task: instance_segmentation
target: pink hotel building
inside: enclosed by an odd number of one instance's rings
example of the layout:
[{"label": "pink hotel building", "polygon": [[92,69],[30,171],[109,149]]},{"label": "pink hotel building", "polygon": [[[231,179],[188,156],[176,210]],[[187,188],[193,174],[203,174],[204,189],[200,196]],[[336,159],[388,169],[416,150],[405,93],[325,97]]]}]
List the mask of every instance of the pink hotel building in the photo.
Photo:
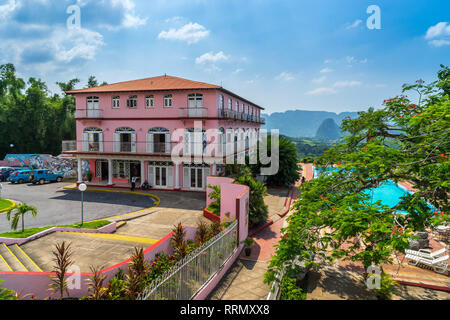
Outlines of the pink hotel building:
[{"label": "pink hotel building", "polygon": [[[66,92],[75,96],[76,102],[75,116],[77,135],[77,151],[67,151],[78,159],[78,182],[83,181],[81,161],[88,161],[93,176],[92,183],[110,186],[128,184],[132,176],[139,177],[138,186],[146,180],[154,188],[158,189],[202,191],[206,189],[206,176],[217,176],[224,166],[211,163],[198,163],[193,161],[173,162],[171,156],[172,150],[176,144],[183,143],[189,148],[193,140],[194,124],[201,123],[203,130],[218,129],[217,138],[210,139],[204,134],[202,146],[203,152],[210,143],[223,150],[223,154],[218,154],[225,162],[225,146],[230,143],[236,148],[237,143],[245,140],[244,152],[248,152],[249,137],[255,137],[264,121],[261,117],[261,107],[219,86],[166,75],[155,77]],[[180,141],[171,134],[180,127],[185,132]]]}]

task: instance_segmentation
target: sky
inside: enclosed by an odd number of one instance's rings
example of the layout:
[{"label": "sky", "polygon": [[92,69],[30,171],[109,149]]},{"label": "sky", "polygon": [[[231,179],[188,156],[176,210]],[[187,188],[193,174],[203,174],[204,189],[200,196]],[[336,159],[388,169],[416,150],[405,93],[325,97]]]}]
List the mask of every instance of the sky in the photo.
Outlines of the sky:
[{"label": "sky", "polygon": [[440,64],[450,65],[450,1],[434,0],[421,1],[363,0],[156,0],[0,0],[0,63],[14,63],[19,76],[40,78],[46,82],[51,93],[60,93],[55,82],[77,78],[81,80],[78,88],[85,87],[89,76],[94,75],[101,82],[111,83],[144,78],[166,74],[220,85],[264,107],[267,113],[298,109],[339,112],[364,110],[370,107],[380,107],[383,100],[400,94],[402,85],[420,79],[430,82],[435,80]]}]

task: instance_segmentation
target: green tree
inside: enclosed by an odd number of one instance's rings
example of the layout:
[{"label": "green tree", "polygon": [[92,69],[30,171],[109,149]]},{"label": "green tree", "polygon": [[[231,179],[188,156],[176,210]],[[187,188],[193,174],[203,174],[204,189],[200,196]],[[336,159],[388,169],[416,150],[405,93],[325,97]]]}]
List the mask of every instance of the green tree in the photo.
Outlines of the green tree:
[{"label": "green tree", "polygon": [[264,198],[267,194],[267,190],[266,186],[262,183],[256,180],[252,176],[246,175],[248,176],[241,176],[236,178],[235,183],[248,186],[250,190],[249,211],[249,220],[250,224],[257,224],[266,221],[268,216],[268,208],[264,201]]},{"label": "green tree", "polygon": [[[299,170],[301,170],[298,164],[299,160],[297,151],[297,147],[295,143],[284,136],[279,136],[279,159],[275,159],[279,162],[279,168],[278,172],[274,175],[267,176],[266,184],[270,186],[289,186],[295,184],[300,178]],[[256,165],[250,165],[253,176],[257,176],[261,171],[261,167],[263,167],[260,163]],[[272,138],[271,136],[267,136],[267,150],[269,157],[271,156]],[[258,149],[258,155],[259,153],[260,143]]]},{"label": "green tree", "polygon": [[211,200],[215,200],[210,203],[209,208],[213,213],[217,213],[220,217],[220,212],[221,194],[221,190],[220,186],[210,185],[208,185],[208,188],[211,188],[213,191],[210,192],[209,197]]},{"label": "green tree", "polygon": [[[442,66],[436,81],[426,86],[421,80],[412,85],[404,85],[404,91],[415,90],[418,94],[419,103],[414,105],[405,94],[386,100],[384,109],[360,112],[357,119],[345,119],[342,124],[343,131],[348,132],[341,143],[332,147],[317,163],[327,167],[337,163],[339,169],[325,174],[300,186],[300,196],[295,205],[295,211],[288,219],[289,224],[266,273],[266,282],[274,281],[276,272],[290,270],[296,273],[300,268],[292,262],[297,259],[305,261],[306,265],[315,264],[311,257],[312,252],[324,262],[343,259],[362,263],[365,267],[392,263],[392,255],[396,252],[404,252],[409,246],[408,242],[414,231],[449,222],[448,211],[448,195],[450,190],[449,141],[450,100],[448,91],[449,75],[448,68]],[[388,181],[400,182],[408,180],[417,191],[402,198],[399,204],[392,208],[371,200],[368,190]],[[386,288],[393,288],[392,281],[385,278],[382,296],[389,297]],[[425,199],[436,208],[432,210],[425,204]],[[396,214],[399,209],[407,211],[408,215]]]},{"label": "green tree", "polygon": [[87,87],[90,88],[94,87],[98,87],[99,85],[98,81],[95,76],[90,76],[88,79]]},{"label": "green tree", "polygon": [[24,216],[29,212],[31,213],[33,217],[37,216],[38,212],[37,208],[33,206],[30,206],[24,203],[25,204],[15,205],[14,207],[7,211],[6,216],[7,220],[12,222],[11,223],[11,227],[13,230],[17,230],[17,228],[19,220],[21,220],[22,228],[22,234],[24,231]]},{"label": "green tree", "polygon": [[[56,94],[50,95],[45,83],[41,79],[30,78],[27,83],[15,75],[15,67],[11,64],[0,65],[0,137],[0,158],[9,153],[43,153],[57,155],[61,153],[61,140],[74,140],[76,131],[74,122],[75,100],[73,96],[67,96],[64,92],[62,97]],[[79,79],[72,79],[68,83],[58,82],[59,87],[63,90],[73,89]],[[14,148],[9,147],[12,143]]]}]

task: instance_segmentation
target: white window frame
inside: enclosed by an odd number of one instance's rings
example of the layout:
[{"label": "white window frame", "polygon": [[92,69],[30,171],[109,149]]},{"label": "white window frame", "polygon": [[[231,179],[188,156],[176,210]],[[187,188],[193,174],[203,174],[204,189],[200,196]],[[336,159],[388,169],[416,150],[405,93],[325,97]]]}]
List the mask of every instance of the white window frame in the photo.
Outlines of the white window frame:
[{"label": "white window frame", "polygon": [[154,95],[148,95],[147,97],[146,95],[145,101],[145,105],[146,109],[149,109],[154,108]]},{"label": "white window frame", "polygon": [[112,99],[112,108],[115,109],[119,109],[120,107],[120,96],[113,96]]},{"label": "white window frame", "polygon": [[188,94],[188,107],[191,108],[203,108],[203,94],[198,93]]},{"label": "white window frame", "polygon": [[129,96],[127,100],[127,107],[131,109],[137,109],[138,105],[138,96],[136,95],[131,95],[133,96]]},{"label": "white window frame", "polygon": [[164,96],[164,108],[172,108],[173,106],[173,95],[171,94]]},{"label": "white window frame", "polygon": [[219,97],[219,110],[223,110],[224,108],[224,97],[225,96],[221,95]]},{"label": "white window frame", "polygon": [[230,97],[228,100],[228,109],[231,110],[232,110],[232,100]]}]

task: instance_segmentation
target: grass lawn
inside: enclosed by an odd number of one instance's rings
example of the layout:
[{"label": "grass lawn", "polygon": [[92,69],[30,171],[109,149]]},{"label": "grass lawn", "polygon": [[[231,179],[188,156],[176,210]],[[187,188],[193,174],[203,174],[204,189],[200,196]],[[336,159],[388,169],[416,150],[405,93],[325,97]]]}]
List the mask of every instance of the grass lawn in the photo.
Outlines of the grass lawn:
[{"label": "grass lawn", "polygon": [[15,238],[13,239],[22,238],[26,238],[51,228],[56,227],[74,228],[93,229],[98,229],[105,226],[110,224],[111,222],[112,221],[102,220],[101,221],[87,222],[82,225],[84,226],[80,226],[80,224],[70,225],[65,225],[53,226],[38,228],[25,229],[23,233],[20,231],[11,232],[3,233],[0,234],[0,237],[7,238]]},{"label": "grass lawn", "polygon": [[7,209],[13,205],[15,204],[12,201],[4,199],[0,199],[0,212],[3,212],[1,211]]}]

